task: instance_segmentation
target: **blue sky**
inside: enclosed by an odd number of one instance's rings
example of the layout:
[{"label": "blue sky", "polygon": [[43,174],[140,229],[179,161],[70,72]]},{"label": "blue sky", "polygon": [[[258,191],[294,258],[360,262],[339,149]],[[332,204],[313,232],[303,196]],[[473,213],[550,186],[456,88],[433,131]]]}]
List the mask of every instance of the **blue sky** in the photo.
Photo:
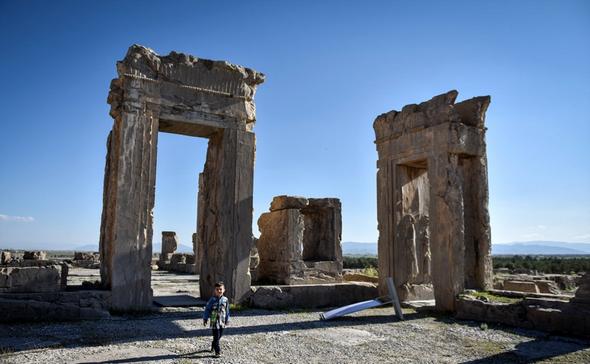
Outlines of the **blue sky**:
[{"label": "blue sky", "polygon": [[[173,50],[211,59],[221,59],[256,69],[268,76],[257,92],[257,146],[254,193],[254,218],[267,210],[273,196],[284,194],[341,198],[343,207],[343,241],[376,242],[376,154],[372,124],[377,115],[457,88],[460,100],[480,95],[492,95],[492,103],[487,113],[490,204],[493,243],[530,240],[590,241],[590,1],[289,1],[171,1],[0,1],[0,103],[2,111],[0,141],[0,246],[66,248],[97,242],[99,234],[106,137],[112,125],[106,101],[110,80],[116,76],[115,64],[133,43],[145,45],[164,55]],[[196,183],[205,159],[206,140],[160,133],[158,156],[154,243],[160,240],[161,230],[176,230],[184,244],[189,244],[196,218]]]}]

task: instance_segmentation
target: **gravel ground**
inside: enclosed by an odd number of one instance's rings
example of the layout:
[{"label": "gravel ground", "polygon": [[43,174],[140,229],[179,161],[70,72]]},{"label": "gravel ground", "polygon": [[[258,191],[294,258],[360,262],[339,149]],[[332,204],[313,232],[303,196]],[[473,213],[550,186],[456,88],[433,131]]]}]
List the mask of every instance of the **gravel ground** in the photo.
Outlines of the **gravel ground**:
[{"label": "gravel ground", "polygon": [[208,350],[211,342],[209,329],[202,327],[202,308],[166,308],[146,316],[117,316],[108,320],[65,323],[37,323],[9,325],[0,325],[0,363],[138,363],[147,362],[170,363],[387,363],[395,362],[436,363],[462,363],[567,362],[590,363],[590,341],[548,335],[543,333],[455,320],[445,317],[433,317],[405,309],[406,321],[397,321],[392,315],[392,307],[368,310],[330,321],[319,321],[317,311],[287,312],[256,310],[241,310],[233,313],[232,321],[222,340],[222,358],[213,358]]}]

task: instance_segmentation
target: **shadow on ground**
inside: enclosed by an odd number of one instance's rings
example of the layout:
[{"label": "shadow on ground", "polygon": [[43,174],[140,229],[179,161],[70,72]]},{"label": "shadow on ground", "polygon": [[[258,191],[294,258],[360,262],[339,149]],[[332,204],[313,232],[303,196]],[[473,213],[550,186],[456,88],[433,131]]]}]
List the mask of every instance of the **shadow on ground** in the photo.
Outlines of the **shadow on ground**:
[{"label": "shadow on ground", "polygon": [[[114,317],[110,320],[61,323],[37,323],[9,325],[0,325],[0,353],[17,353],[24,350],[53,348],[60,347],[77,348],[151,340],[209,337],[211,329],[204,327],[186,330],[176,321],[197,320],[196,325],[201,324],[202,311],[181,312],[164,312],[141,316],[131,315]],[[487,324],[497,330],[506,331],[531,338],[531,340],[518,345],[512,350],[481,359],[470,361],[465,363],[497,363],[508,362],[529,363],[571,353],[588,348],[590,343],[586,341],[552,336],[534,331],[516,329],[497,325]],[[303,321],[245,326],[229,326],[224,333],[225,336],[317,329],[387,324],[395,324],[399,322],[394,315],[376,315],[374,316],[346,316],[328,321],[313,320],[308,317]],[[128,363],[161,360],[200,359],[213,357],[209,351],[196,351],[188,354],[165,354],[108,361],[114,363]],[[234,316],[254,316],[285,315],[285,312],[258,310],[246,310],[234,313]],[[437,321],[449,324],[457,324],[472,327],[481,327],[481,323],[456,320],[450,317],[434,315]],[[409,321],[434,316],[430,313],[407,313],[404,320]]]}]

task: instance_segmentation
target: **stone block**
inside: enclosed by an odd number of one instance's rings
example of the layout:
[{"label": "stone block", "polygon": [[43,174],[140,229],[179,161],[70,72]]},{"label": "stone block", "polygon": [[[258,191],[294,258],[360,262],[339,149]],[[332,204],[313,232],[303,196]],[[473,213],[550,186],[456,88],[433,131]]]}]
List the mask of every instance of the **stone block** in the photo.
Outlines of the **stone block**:
[{"label": "stone block", "polygon": [[332,307],[341,306],[370,299],[376,298],[378,293],[375,285],[370,283],[356,282],[352,283],[342,283],[315,285],[264,286],[256,287],[252,287],[247,303],[252,307],[268,309],[275,308],[309,308]]},{"label": "stone block", "polygon": [[10,267],[0,268],[0,292],[58,292],[61,288],[61,272],[58,264],[38,267]]},{"label": "stone block", "polygon": [[506,280],[503,285],[503,289],[509,291],[514,291],[532,293],[540,293],[538,288],[534,281],[522,281],[510,280]]},{"label": "stone block", "polygon": [[76,260],[87,261],[98,261],[99,259],[98,255],[94,253],[82,252],[75,252],[74,255],[74,259],[72,260],[78,261]]},{"label": "stone block", "polygon": [[457,298],[455,317],[461,319],[481,321],[495,323],[501,323],[512,326],[528,328],[532,328],[532,324],[527,320],[525,307],[520,303],[509,304],[492,302],[485,302],[469,297]]},{"label": "stone block", "polygon": [[300,209],[304,207],[308,204],[308,199],[303,197],[297,196],[292,196],[283,195],[279,196],[275,196],[272,201],[270,207],[270,211],[276,211],[286,209]]},{"label": "stone block", "polygon": [[2,251],[0,254],[0,265],[4,265],[8,264],[12,261],[12,257],[11,252],[7,251]]},{"label": "stone block", "polygon": [[377,277],[374,277],[359,273],[346,273],[342,276],[344,281],[357,282],[366,282],[371,283],[378,284],[379,280]]},{"label": "stone block", "polygon": [[548,280],[535,280],[534,282],[537,287],[539,292],[541,293],[550,294],[561,294],[561,292],[555,282]]},{"label": "stone block", "polygon": [[25,251],[23,255],[23,259],[26,260],[46,260],[46,253],[42,251]]},{"label": "stone block", "polygon": [[580,304],[585,304],[590,306],[590,272],[587,272],[582,276],[578,282],[578,287],[574,299],[571,301]]},{"label": "stone block", "polygon": [[186,258],[185,254],[173,254],[170,260],[170,263],[173,264],[186,264]]}]

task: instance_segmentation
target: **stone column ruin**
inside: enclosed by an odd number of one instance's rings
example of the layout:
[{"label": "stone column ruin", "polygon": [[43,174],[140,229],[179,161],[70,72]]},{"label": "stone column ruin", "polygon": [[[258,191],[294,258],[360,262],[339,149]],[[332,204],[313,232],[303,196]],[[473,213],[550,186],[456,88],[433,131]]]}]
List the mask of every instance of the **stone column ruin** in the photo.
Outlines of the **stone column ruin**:
[{"label": "stone column ruin", "polygon": [[117,310],[145,310],[152,304],[151,279],[152,232],[152,213],[154,205],[157,139],[158,131],[208,138],[209,144],[199,197],[199,213],[198,240],[203,249],[198,252],[201,270],[200,291],[203,296],[209,296],[215,281],[222,280],[226,283],[226,293],[233,301],[239,301],[249,289],[250,281],[248,270],[251,241],[253,167],[255,148],[255,137],[252,130],[255,122],[255,106],[253,100],[257,85],[264,81],[264,75],[253,70],[221,61],[212,61],[174,52],[166,56],[160,56],[150,49],[135,44],[129,48],[125,58],[117,64],[118,77],[112,81],[108,101],[111,106],[110,114],[114,120],[113,128],[108,138],[104,185],[103,209],[100,235],[101,277],[103,285],[112,291],[112,307]]},{"label": "stone column ruin", "polygon": [[401,111],[391,111],[377,117],[374,123],[378,155],[377,190],[379,239],[378,245],[380,288],[382,294],[386,293],[385,277],[393,277],[402,300],[435,298],[437,310],[454,311],[456,295],[466,289],[492,289],[491,244],[488,205],[487,163],[485,137],[485,113],[490,102],[490,96],[477,97],[455,104],[458,91],[451,91],[419,104],[406,105]]},{"label": "stone column ruin", "polygon": [[341,236],[341,204],[338,198],[307,199],[301,196],[274,196],[269,212],[262,214],[258,221],[260,236],[257,242],[257,248],[259,256],[259,263],[257,269],[257,278],[261,283],[284,284],[288,285],[297,284],[329,282],[341,280],[343,266],[342,259]]}]

